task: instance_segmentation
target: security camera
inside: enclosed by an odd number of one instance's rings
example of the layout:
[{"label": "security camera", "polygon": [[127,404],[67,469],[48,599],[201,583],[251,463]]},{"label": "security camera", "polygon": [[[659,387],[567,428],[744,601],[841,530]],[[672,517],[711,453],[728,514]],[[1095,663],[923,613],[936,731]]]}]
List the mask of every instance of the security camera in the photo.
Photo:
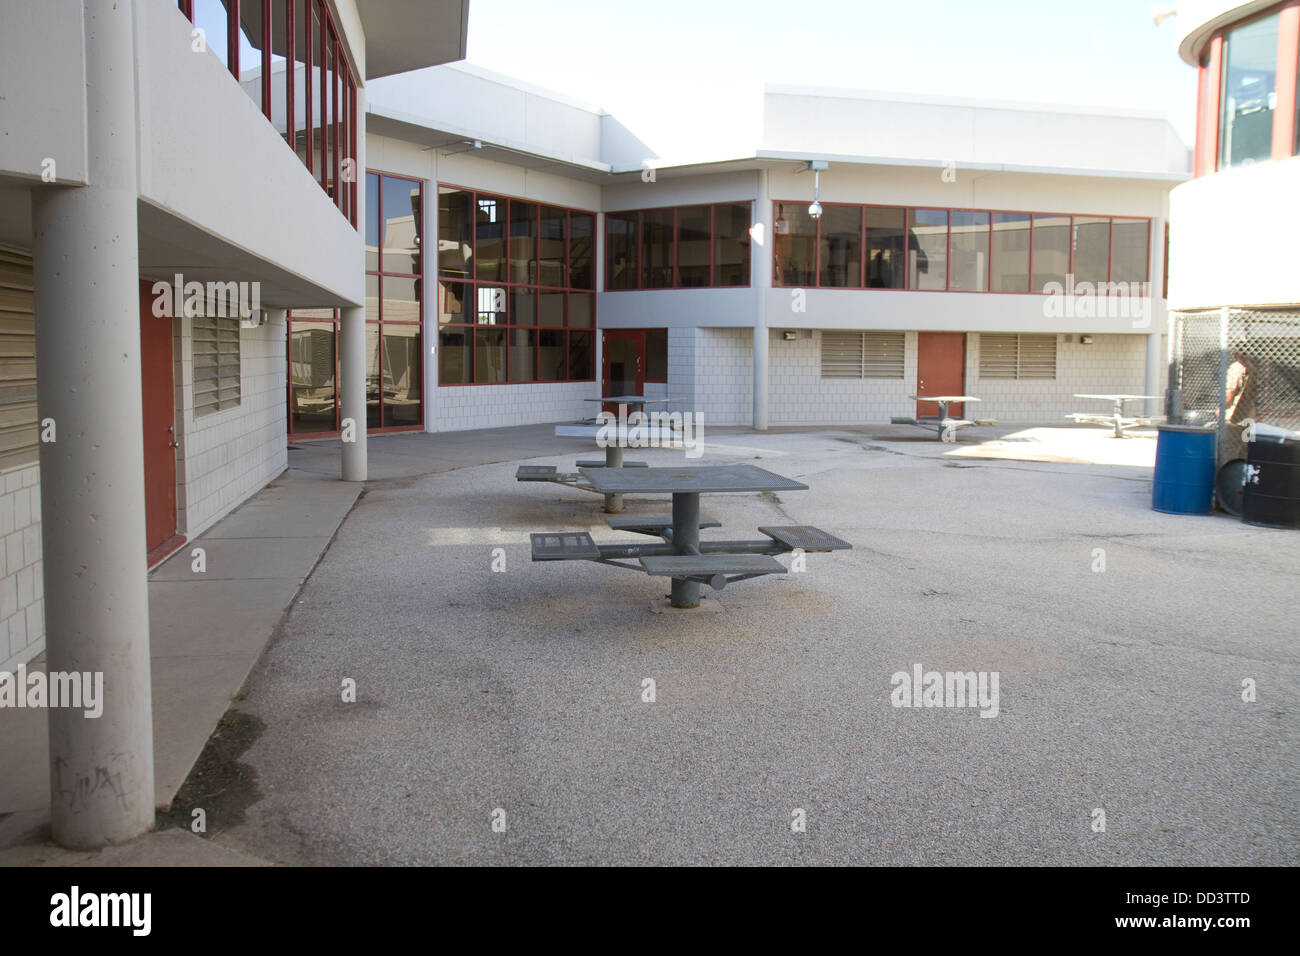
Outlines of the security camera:
[{"label": "security camera", "polygon": [[814,201],[808,208],[808,213],[811,218],[815,220],[820,218],[823,212],[823,208],[820,202]]}]

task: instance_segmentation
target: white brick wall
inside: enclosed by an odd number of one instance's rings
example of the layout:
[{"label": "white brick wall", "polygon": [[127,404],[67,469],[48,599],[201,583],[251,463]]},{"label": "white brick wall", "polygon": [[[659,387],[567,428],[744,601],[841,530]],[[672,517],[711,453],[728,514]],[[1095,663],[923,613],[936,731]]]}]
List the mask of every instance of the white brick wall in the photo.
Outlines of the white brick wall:
[{"label": "white brick wall", "polygon": [[769,423],[773,425],[850,424],[888,422],[891,416],[912,414],[915,404],[906,397],[913,393],[916,376],[917,337],[915,332],[905,332],[904,377],[900,379],[821,379],[821,330],[800,330],[796,341],[785,341],[778,330],[770,334],[769,355]]},{"label": "white brick wall", "polygon": [[193,411],[193,372],[190,319],[181,319],[177,342],[181,371],[176,390],[180,439],[177,462],[178,530],[192,538],[201,533],[285,470],[287,463],[286,426],[286,332],[284,322],[269,322],[256,329],[241,329],[241,405],[195,418]]},{"label": "white brick wall", "polygon": [[[980,334],[969,334],[967,340],[967,392],[983,399],[980,405],[966,408],[967,417],[993,418],[1001,422],[1025,422],[1048,423],[1063,421],[1065,416],[1074,412],[1110,413],[1113,409],[1105,402],[1073,398],[1074,393],[1116,393],[1145,394],[1146,339],[1144,335],[1093,335],[1093,344],[1082,345],[1078,334],[1057,336],[1057,375],[1055,380],[981,379],[979,375]],[[1142,413],[1141,403],[1130,403],[1129,413]],[[1160,395],[1165,386],[1163,374],[1154,394]]]},{"label": "white brick wall", "polygon": [[[1072,398],[1075,392],[1144,394],[1146,339],[1143,335],[1093,335],[1093,345],[1081,345],[1078,335],[1058,335],[1056,380],[980,379],[979,374],[979,333],[967,333],[966,391],[984,400],[964,410],[968,417],[994,418],[1002,422],[1055,423],[1075,411],[1109,412],[1105,404]],[[904,379],[822,379],[820,375],[821,330],[801,331],[798,339],[789,343],[773,331],[769,348],[769,420],[772,425],[793,425],[885,423],[893,416],[914,415],[915,405],[907,396],[916,392],[918,334],[914,331],[906,332]],[[1163,378],[1155,394],[1164,389]]]},{"label": "white brick wall", "polygon": [[489,386],[442,387],[435,390],[431,415],[432,431],[449,431],[553,422],[572,422],[594,417],[600,408],[594,403],[583,400],[599,396],[600,382],[576,382],[572,383],[548,383]]},{"label": "white brick wall", "polygon": [[669,372],[668,395],[685,399],[671,407],[701,415],[705,425],[747,425],[752,422],[753,354],[752,329],[747,327],[733,328],[694,327],[690,328],[670,328],[668,346]]},{"label": "white brick wall", "polygon": [[11,671],[30,660],[44,650],[43,579],[41,548],[39,465],[34,463],[12,468],[0,473],[0,613],[0,670]]}]

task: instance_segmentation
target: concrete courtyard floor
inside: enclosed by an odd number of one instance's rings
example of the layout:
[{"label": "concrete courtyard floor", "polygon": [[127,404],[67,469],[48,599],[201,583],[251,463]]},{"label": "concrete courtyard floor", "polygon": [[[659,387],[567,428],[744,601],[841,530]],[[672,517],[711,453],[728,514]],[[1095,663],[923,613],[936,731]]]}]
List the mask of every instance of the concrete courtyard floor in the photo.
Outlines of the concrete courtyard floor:
[{"label": "concrete courtyard floor", "polygon": [[[598,496],[552,485],[515,483],[519,461],[570,467],[582,443],[549,439],[549,429],[371,438],[372,479],[294,601],[216,737],[171,808],[177,822],[205,808],[212,851],[275,863],[387,863],[1295,864],[1300,858],[1298,739],[1300,533],[1247,526],[1227,516],[1167,516],[1150,510],[1152,438],[1114,440],[1097,428],[972,429],[950,446],[908,426],[710,431],[702,464],[751,463],[807,483],[811,490],[770,495],[705,495],[701,510],[723,522],[705,537],[756,538],[759,524],[812,524],[853,542],[854,551],[808,555],[806,571],[730,585],[693,612],[661,609],[668,581],[587,562],[531,563],[528,532],[588,529],[598,541],[638,540],[605,527]],[[892,674],[923,670],[998,672],[999,714],[989,720],[974,709],[892,707]],[[336,470],[337,444],[295,448],[290,466],[308,476]],[[667,514],[667,498],[631,497],[628,514]],[[682,463],[682,451],[651,449],[628,455],[659,466]],[[356,681],[356,703],[341,700],[344,681]],[[1256,682],[1256,701],[1242,701],[1243,680]],[[795,810],[803,810],[807,831],[792,831]],[[493,571],[494,548],[504,549],[504,571]]]},{"label": "concrete courtyard floor", "polygon": [[[240,819],[216,827],[226,848],[283,863],[497,863],[1294,864],[1300,856],[1297,785],[1300,533],[1249,527],[1225,516],[1167,516],[1150,510],[1152,440],[1107,438],[1096,428],[966,432],[954,447],[910,428],[887,427],[712,433],[702,463],[749,462],[808,483],[809,492],[706,496],[701,507],[724,524],[706,536],[752,537],[758,524],[814,524],[854,543],[854,551],[809,555],[806,572],[731,585],[698,611],[652,610],[668,582],[592,563],[530,563],[528,532],[572,528],[612,542],[596,496],[556,486],[514,482],[515,461],[373,482],[341,528],[235,707],[249,724]],[[902,709],[891,706],[891,674],[924,670],[999,672],[1000,714],[987,720],[971,709]],[[632,456],[661,466],[682,462],[682,452],[652,449]],[[665,513],[666,499],[628,498],[628,513]],[[1013,460],[977,457],[995,439]],[[408,448],[436,450],[440,436],[420,436]],[[356,681],[356,703],[340,700],[343,680]],[[1257,701],[1242,701],[1242,680],[1257,682]],[[792,832],[794,810],[806,811],[807,832]],[[505,571],[491,570],[496,547],[504,549]],[[1105,811],[1105,832],[1093,831],[1096,809]],[[655,681],[655,702],[643,700],[646,679]],[[571,466],[572,455],[531,460]]]}]

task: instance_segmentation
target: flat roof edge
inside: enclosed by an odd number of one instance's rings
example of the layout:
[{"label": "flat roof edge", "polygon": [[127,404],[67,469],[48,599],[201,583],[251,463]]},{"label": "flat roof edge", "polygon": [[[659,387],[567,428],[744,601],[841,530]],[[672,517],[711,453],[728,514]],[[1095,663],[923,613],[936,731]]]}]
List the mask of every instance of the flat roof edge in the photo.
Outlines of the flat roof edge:
[{"label": "flat roof edge", "polygon": [[[375,132],[400,138],[405,130],[416,131],[426,134],[428,138],[441,134],[449,137],[481,142],[484,147],[492,147],[550,163],[571,166],[578,169],[607,174],[612,171],[609,163],[574,156],[540,152],[521,142],[503,139],[487,139],[481,133],[447,124],[431,125],[427,118],[376,105],[368,102],[366,109],[368,131],[372,117],[381,121]],[[418,143],[423,140],[411,138]]]},{"label": "flat roof edge", "polygon": [[[1191,173],[1162,170],[1125,170],[1079,167],[1059,167],[960,161],[955,164],[960,169],[983,171],[1068,176],[1091,176],[1095,177],[1180,182],[1191,180]],[[949,160],[929,158],[865,156],[816,152],[799,152],[784,150],[758,150],[755,158],[764,159],[799,161],[822,160],[847,164],[931,168],[943,168]]]}]

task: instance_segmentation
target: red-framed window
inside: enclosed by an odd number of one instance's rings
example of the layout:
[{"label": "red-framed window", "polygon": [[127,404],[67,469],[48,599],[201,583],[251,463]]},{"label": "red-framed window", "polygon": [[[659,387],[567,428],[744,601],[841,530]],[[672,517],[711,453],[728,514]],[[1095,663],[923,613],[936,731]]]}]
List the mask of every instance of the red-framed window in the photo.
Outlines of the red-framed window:
[{"label": "red-framed window", "polygon": [[[424,365],[423,351],[424,185],[421,180],[368,170],[365,177],[366,200],[365,257],[367,431],[380,433],[423,429]],[[337,309],[293,310],[288,316],[289,428],[290,437],[328,437],[339,432],[338,360],[339,349]]]},{"label": "red-framed window", "polygon": [[423,354],[423,296],[424,258],[422,232],[424,216],[424,189],[420,180],[368,170],[366,174],[366,223],[367,425],[369,430],[399,430],[423,428],[424,361]]},{"label": "red-framed window", "polygon": [[439,385],[446,386],[576,381],[594,381],[596,369],[595,213],[447,184],[439,184],[439,318]]},{"label": "red-framed window", "polygon": [[605,291],[749,286],[752,213],[751,201],[607,212],[605,216]]},{"label": "red-framed window", "polygon": [[288,380],[288,431],[291,438],[312,438],[327,437],[339,434],[338,349],[338,309],[308,309],[290,311],[287,324]]},{"label": "red-framed window", "polygon": [[1300,152],[1300,0],[1288,0],[1218,29],[1208,40],[1198,64],[1198,101],[1193,174],[1198,177],[1215,171],[1259,162],[1286,159]]},{"label": "red-framed window", "polygon": [[349,222],[356,228],[356,77],[326,0],[176,0],[179,11],[201,32],[207,49],[217,56],[294,150]]},{"label": "red-framed window", "polygon": [[1071,275],[1077,283],[1144,283],[1149,277],[1151,219],[1000,210],[823,203],[822,217],[811,218],[805,201],[773,201],[773,283],[774,287],[872,289],[984,293],[1041,294],[1048,283],[1058,282],[1064,287]]}]

